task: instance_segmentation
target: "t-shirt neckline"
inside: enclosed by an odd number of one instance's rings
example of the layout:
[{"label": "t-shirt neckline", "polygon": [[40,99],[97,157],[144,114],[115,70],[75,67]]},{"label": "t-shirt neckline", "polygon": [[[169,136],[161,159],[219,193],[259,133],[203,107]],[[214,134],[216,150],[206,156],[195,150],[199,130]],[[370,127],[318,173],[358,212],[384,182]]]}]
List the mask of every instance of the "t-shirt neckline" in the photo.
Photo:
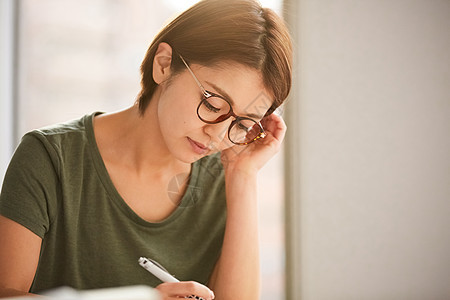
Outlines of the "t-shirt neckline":
[{"label": "t-shirt neckline", "polygon": [[93,163],[97,172],[98,176],[111,199],[121,210],[125,215],[138,224],[149,227],[157,227],[164,226],[173,222],[181,214],[186,210],[186,206],[189,206],[189,196],[193,193],[198,180],[199,170],[198,161],[191,164],[191,170],[188,183],[179,205],[168,217],[159,222],[149,222],[140,217],[124,200],[115,187],[110,177],[100,153],[95,137],[93,123],[94,117],[101,114],[104,112],[95,112],[85,117],[85,128]]}]

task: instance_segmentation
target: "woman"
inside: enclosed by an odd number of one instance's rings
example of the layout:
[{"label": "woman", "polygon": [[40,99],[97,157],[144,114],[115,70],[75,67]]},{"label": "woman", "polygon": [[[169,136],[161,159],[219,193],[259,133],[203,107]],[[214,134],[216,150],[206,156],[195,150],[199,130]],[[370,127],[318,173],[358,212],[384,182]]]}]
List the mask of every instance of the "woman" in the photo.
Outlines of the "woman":
[{"label": "woman", "polygon": [[[0,295],[22,295],[64,285],[82,289],[144,284],[156,287],[165,300],[193,296],[209,299],[259,299],[259,270],[256,183],[257,172],[279,149],[286,130],[283,120],[272,112],[287,98],[291,83],[291,43],[285,26],[279,17],[253,0],[203,0],[184,12],[164,28],[154,39],[141,66],[142,88],[137,100],[132,107],[113,113],[93,113],[78,120],[33,131],[24,136],[12,159],[4,181],[0,198]],[[139,256],[146,256],[159,262],[182,282],[164,284],[137,264]]]}]

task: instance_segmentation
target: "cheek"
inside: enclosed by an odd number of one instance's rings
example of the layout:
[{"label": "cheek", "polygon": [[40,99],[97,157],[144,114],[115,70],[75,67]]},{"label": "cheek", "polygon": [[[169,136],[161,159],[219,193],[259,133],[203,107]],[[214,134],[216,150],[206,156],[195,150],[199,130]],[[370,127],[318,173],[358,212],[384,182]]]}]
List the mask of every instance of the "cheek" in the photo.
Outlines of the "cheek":
[{"label": "cheek", "polygon": [[160,105],[158,112],[161,130],[166,136],[170,136],[173,138],[177,138],[187,136],[192,132],[196,131],[203,123],[198,118],[196,112],[196,107],[194,108],[190,103],[186,103],[183,99],[179,99],[179,101],[172,101],[170,105],[166,105],[164,104]]}]

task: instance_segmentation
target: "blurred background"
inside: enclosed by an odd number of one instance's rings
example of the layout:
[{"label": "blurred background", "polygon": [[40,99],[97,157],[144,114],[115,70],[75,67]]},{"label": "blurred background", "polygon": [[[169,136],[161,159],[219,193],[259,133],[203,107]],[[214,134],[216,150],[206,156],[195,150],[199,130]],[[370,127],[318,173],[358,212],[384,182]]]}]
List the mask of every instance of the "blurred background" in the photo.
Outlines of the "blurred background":
[{"label": "blurred background", "polygon": [[[342,300],[353,299],[450,299],[450,5],[449,0],[275,0],[261,2],[285,17],[295,42],[294,86],[283,112],[288,128],[284,150],[262,170],[259,185],[269,188],[260,193],[262,299]],[[119,110],[132,104],[139,90],[139,66],[153,37],[168,20],[197,1],[105,0],[0,0],[0,173],[2,177],[14,149],[23,133],[34,128],[79,117],[90,112]]]}]

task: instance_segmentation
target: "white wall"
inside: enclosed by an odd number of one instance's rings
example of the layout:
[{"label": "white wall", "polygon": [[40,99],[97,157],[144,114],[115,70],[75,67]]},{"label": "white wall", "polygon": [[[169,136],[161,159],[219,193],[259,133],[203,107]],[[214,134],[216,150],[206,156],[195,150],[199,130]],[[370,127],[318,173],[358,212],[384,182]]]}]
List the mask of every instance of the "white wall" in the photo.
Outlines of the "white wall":
[{"label": "white wall", "polygon": [[14,87],[13,80],[13,63],[14,59],[13,55],[14,45],[14,5],[13,0],[0,0],[0,84],[0,182],[3,182],[3,176],[12,154],[13,148],[13,91]]},{"label": "white wall", "polygon": [[293,179],[298,186],[298,241],[296,270],[300,272],[299,288],[302,299],[450,299],[450,1],[426,0],[338,0],[300,0],[297,9],[297,15],[290,18],[297,31],[296,50],[298,57],[295,99],[289,101],[298,101],[297,121],[291,120],[288,139],[300,141],[297,166],[299,177]]}]

